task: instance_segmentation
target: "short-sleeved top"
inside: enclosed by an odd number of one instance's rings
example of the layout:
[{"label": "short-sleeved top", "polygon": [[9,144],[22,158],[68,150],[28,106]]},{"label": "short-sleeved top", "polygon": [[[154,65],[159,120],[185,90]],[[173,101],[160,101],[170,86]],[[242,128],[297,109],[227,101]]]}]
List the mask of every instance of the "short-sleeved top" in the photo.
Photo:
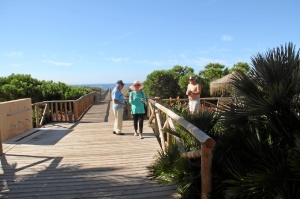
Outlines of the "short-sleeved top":
[{"label": "short-sleeved top", "polygon": [[116,109],[122,109],[123,107],[122,105],[116,104],[115,105],[114,100],[120,101],[119,102],[124,104],[125,103],[124,96],[121,91],[122,90],[120,90],[116,87],[112,90],[112,94],[113,108]]},{"label": "short-sleeved top", "polygon": [[[143,91],[138,92],[138,93],[135,91],[131,91],[129,95],[129,102],[131,105],[131,114],[144,114],[145,112],[144,103],[146,103],[146,97]],[[141,98],[145,98],[144,99],[142,102]]]}]

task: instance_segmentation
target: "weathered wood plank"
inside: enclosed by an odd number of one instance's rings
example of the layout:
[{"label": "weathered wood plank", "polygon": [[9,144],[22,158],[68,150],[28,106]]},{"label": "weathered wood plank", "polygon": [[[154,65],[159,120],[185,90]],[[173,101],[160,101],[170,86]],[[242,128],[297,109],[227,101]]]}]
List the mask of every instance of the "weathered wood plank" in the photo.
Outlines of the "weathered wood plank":
[{"label": "weathered wood plank", "polygon": [[3,144],[3,150],[5,154],[1,158],[0,179],[3,183],[0,194],[0,198],[107,198],[174,198],[176,186],[172,185],[159,186],[147,178],[148,172],[147,167],[154,161],[154,157],[160,148],[156,138],[152,130],[145,120],[144,131],[144,139],[133,136],[133,125],[132,121],[124,121],[123,130],[125,136],[119,136],[112,134],[113,118],[110,108],[111,104],[103,101],[92,106],[78,123],[52,123],[40,129],[36,133],[29,132],[17,138],[9,140]]}]

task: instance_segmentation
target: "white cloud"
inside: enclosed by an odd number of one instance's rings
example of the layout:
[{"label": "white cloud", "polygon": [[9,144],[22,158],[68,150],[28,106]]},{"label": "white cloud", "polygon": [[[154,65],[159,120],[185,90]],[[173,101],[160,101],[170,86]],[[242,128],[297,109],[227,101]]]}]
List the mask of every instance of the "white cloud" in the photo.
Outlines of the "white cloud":
[{"label": "white cloud", "polygon": [[170,59],[168,60],[140,60],[134,61],[134,63],[141,64],[151,65],[154,66],[173,66],[178,64],[178,62],[179,61]]},{"label": "white cloud", "polygon": [[114,62],[124,62],[129,61],[129,58],[125,58],[119,57],[115,58],[117,57],[111,57],[110,60]]},{"label": "white cloud", "polygon": [[217,63],[224,64],[225,66],[227,65],[227,61],[226,60],[216,59],[207,58],[203,57],[200,57],[192,61],[194,63],[198,66],[205,66],[210,63]]},{"label": "white cloud", "polygon": [[6,56],[12,58],[18,58],[23,56],[23,53],[21,52],[8,52],[3,54]]},{"label": "white cloud", "polygon": [[200,54],[207,54],[211,52],[216,50],[218,47],[217,45],[212,45],[214,46],[211,46],[208,48],[200,51]]},{"label": "white cloud", "polygon": [[41,62],[47,63],[52,65],[61,66],[71,66],[74,64],[69,62],[64,62],[52,61],[48,60],[44,60]]},{"label": "white cloud", "polygon": [[229,35],[222,35],[221,40],[224,42],[229,42],[233,40],[233,37]]},{"label": "white cloud", "polygon": [[18,68],[22,66],[24,64],[11,64],[9,65],[15,68]]},{"label": "white cloud", "polygon": [[186,55],[184,54],[180,54],[179,56],[184,59],[186,59]]},{"label": "white cloud", "polygon": [[126,33],[124,34],[111,39],[112,40],[109,40],[103,43],[102,46],[108,45],[117,41],[122,40],[126,38],[131,36],[133,33],[129,32],[131,33]]}]

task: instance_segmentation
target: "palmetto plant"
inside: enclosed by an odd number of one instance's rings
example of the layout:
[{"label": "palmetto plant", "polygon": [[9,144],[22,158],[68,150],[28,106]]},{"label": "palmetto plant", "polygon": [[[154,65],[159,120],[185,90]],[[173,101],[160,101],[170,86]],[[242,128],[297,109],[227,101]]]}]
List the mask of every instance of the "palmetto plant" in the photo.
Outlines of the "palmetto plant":
[{"label": "palmetto plant", "polygon": [[[149,173],[149,177],[159,183],[175,183],[177,186],[177,190],[182,198],[201,198],[201,159],[199,158],[189,160],[181,157],[178,149],[176,144],[172,143],[171,145],[167,147],[166,153],[159,152],[154,163],[148,167]],[[200,112],[194,115],[190,115],[186,110],[176,107],[174,111],[199,128],[203,130],[208,133],[215,131],[213,130],[218,118],[216,118],[214,112]],[[178,125],[177,127],[177,134],[170,129],[166,129],[166,131],[174,135],[179,136],[184,144],[186,151],[195,150],[199,150],[201,145],[198,140],[191,135],[183,128]]]},{"label": "palmetto plant", "polygon": [[[217,173],[220,191],[229,197],[234,198],[300,198],[300,192],[299,163],[300,159],[299,140],[300,131],[299,108],[300,81],[300,64],[299,49],[297,52],[293,44],[289,44],[270,50],[265,54],[258,54],[252,58],[252,63],[253,67],[248,75],[242,74],[237,74],[233,79],[233,84],[239,98],[229,105],[223,108],[222,123],[225,127],[225,131],[221,143],[216,150],[214,158],[215,162],[215,166],[222,165],[222,170]],[[221,151],[226,151],[226,153],[221,153]]]},{"label": "palmetto plant", "polygon": [[[215,198],[284,199],[295,199],[300,198],[300,52],[295,50],[294,45],[290,43],[284,46],[269,50],[266,54],[258,54],[252,58],[252,70],[247,74],[236,74],[232,81],[237,97],[229,104],[224,105],[217,117],[212,113],[201,112],[197,115],[190,115],[183,110],[180,115],[216,139],[217,145],[213,151],[212,174],[212,189],[211,198]],[[195,159],[188,163],[180,157],[178,149],[172,145],[165,154],[161,153],[154,164],[150,166],[150,175],[153,179],[176,183],[179,191],[184,198],[198,198],[201,191],[200,183],[200,159]],[[178,128],[186,150],[199,149],[199,143],[180,128]],[[216,124],[220,116],[220,122]]]}]

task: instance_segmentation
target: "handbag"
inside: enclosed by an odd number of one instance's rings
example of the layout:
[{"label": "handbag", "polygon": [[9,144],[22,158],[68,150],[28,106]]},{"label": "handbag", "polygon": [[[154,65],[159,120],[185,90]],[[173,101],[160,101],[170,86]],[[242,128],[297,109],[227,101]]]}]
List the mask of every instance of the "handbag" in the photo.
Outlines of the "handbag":
[{"label": "handbag", "polygon": [[145,99],[145,95],[143,91],[141,91],[144,99],[143,105],[144,103],[145,116],[147,116],[147,107]]}]

